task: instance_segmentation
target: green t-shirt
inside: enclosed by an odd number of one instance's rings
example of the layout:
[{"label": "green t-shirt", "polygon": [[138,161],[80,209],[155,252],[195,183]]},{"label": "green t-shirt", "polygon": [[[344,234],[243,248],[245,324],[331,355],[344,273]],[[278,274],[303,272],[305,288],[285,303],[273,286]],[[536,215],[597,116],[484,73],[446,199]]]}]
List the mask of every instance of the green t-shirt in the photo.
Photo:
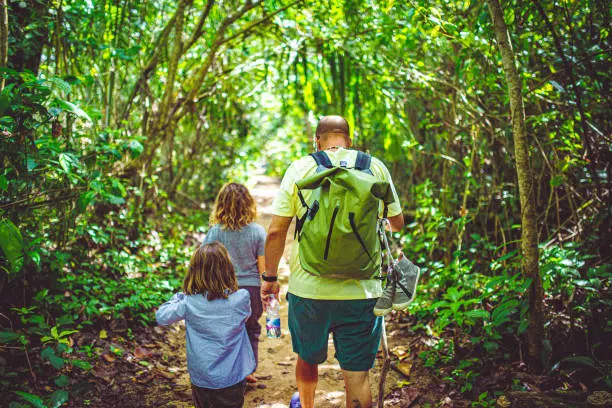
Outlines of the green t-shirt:
[{"label": "green t-shirt", "polygon": [[[291,272],[288,290],[291,293],[304,298],[331,300],[367,299],[380,297],[382,293],[382,285],[380,280],[374,279],[368,280],[323,278],[307,273],[301,266],[299,259],[299,244],[297,240],[293,244],[289,267]],[[300,180],[315,173],[317,165],[312,157],[306,156],[292,163],[287,170],[281,183],[280,190],[273,203],[272,210],[274,215],[289,217],[302,216],[305,211],[298,198],[295,183]],[[387,168],[380,160],[372,157],[370,168],[374,176],[383,181],[388,181],[391,185],[395,201],[388,208],[388,216],[392,217],[401,213],[401,208],[398,196]],[[326,151],[332,164],[336,165],[342,160],[352,165],[356,162],[357,150],[339,149],[335,151]],[[311,191],[304,190],[303,194],[306,201],[310,200]]]}]

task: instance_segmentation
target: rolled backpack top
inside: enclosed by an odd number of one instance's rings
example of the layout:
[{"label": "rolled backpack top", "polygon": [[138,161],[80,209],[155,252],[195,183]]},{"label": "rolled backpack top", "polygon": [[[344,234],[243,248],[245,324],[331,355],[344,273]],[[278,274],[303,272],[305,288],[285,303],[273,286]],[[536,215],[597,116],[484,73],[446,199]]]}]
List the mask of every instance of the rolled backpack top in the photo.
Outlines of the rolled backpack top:
[{"label": "rolled backpack top", "polygon": [[[298,218],[296,230],[299,242],[299,258],[303,269],[314,275],[333,278],[358,279],[371,279],[379,273],[381,264],[381,247],[378,235],[378,223],[380,206],[382,201],[385,217],[387,206],[395,200],[389,182],[377,180],[370,170],[371,156],[358,151],[357,159],[354,167],[348,167],[344,161],[338,166],[333,166],[325,152],[320,151],[311,155],[318,164],[317,173],[296,183],[299,198],[306,211],[302,218]],[[310,202],[306,202],[303,195],[303,190],[312,190]]]}]

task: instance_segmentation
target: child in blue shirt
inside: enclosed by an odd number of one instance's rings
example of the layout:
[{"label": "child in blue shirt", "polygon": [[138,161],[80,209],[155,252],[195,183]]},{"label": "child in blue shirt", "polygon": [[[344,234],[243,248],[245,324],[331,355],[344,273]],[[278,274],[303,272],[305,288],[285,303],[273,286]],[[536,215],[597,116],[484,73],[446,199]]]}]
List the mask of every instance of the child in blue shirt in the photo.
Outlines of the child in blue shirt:
[{"label": "child in blue shirt", "polygon": [[251,374],[255,368],[255,360],[247,333],[245,324],[251,314],[250,298],[249,291],[238,288],[233,265],[226,249],[219,241],[199,246],[192,257],[183,284],[183,291],[176,294],[167,302],[160,306],[155,316],[159,325],[168,325],[184,319],[186,323],[186,337],[187,363],[192,385],[192,395],[196,408],[221,406],[231,408],[243,407],[247,375]]}]

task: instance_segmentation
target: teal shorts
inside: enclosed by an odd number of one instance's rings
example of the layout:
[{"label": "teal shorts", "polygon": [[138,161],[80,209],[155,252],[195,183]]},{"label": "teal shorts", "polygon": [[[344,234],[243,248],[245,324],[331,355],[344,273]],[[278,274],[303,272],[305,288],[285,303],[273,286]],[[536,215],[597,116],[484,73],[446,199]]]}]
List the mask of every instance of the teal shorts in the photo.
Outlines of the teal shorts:
[{"label": "teal shorts", "polygon": [[343,370],[352,371],[367,371],[373,367],[377,351],[379,347],[382,322],[382,318],[373,315],[373,309],[377,299],[351,300],[319,300],[303,298],[289,293],[287,297],[289,306],[288,313],[288,324],[292,339],[293,351],[309,364],[322,364],[327,358],[329,332],[333,334],[334,347],[336,351],[335,356]]}]

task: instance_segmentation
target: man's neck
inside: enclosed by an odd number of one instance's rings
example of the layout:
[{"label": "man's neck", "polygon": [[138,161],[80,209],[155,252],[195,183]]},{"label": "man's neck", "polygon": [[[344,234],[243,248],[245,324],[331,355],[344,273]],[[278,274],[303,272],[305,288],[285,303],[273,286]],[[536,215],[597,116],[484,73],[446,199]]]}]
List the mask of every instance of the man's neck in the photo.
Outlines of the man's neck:
[{"label": "man's neck", "polygon": [[335,151],[339,149],[345,149],[346,147],[347,146],[335,145],[333,146],[322,147],[321,150],[330,150]]},{"label": "man's neck", "polygon": [[345,138],[342,136],[338,137],[331,137],[325,140],[320,145],[320,149],[323,150],[337,150],[341,148],[345,148],[344,149],[348,148],[348,145]]}]

